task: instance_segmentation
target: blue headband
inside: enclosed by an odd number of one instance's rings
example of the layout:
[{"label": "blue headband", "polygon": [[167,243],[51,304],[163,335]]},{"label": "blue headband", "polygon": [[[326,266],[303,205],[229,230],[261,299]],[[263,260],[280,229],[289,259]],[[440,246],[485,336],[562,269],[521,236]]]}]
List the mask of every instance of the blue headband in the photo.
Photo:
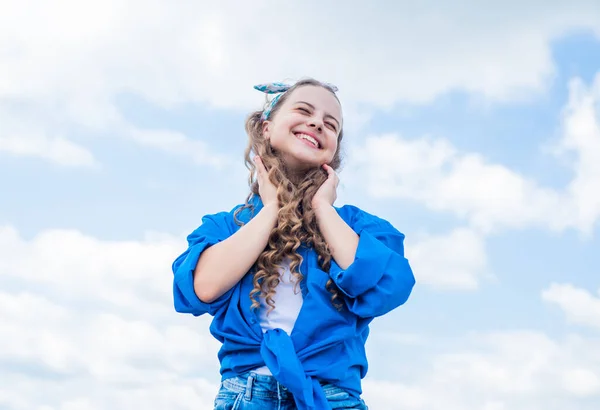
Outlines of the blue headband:
[{"label": "blue headband", "polygon": [[[282,95],[290,89],[293,86],[288,84],[277,82],[272,83],[268,83],[256,85],[253,88],[266,94],[277,94],[269,103],[267,107],[263,111],[261,118],[263,121],[268,119],[273,109]],[[324,86],[332,90],[334,93],[338,91],[338,89],[335,85],[327,83],[320,83]]]}]

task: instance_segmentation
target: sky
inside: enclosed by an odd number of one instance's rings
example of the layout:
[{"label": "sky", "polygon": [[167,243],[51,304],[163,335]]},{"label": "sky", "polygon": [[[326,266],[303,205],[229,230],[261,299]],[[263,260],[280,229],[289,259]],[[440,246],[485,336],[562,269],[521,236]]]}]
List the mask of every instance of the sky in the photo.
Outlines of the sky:
[{"label": "sky", "polygon": [[209,333],[210,318],[175,313],[172,300],[172,261],[186,249],[185,237],[200,225],[203,215],[231,209],[245,199],[249,188],[243,161],[245,116],[263,104],[265,96],[251,88],[254,84],[312,77],[338,85],[345,117],[344,162],[336,205],[354,204],[391,222],[406,235],[405,250],[418,282],[407,304],[374,321],[367,347],[370,368],[363,385],[365,401],[373,409],[432,410],[592,410],[600,406],[600,2],[595,0],[504,2],[380,1],[180,1],[0,1],[0,335],[0,409],[71,410],[128,409],[210,409],[219,384],[218,343]]}]

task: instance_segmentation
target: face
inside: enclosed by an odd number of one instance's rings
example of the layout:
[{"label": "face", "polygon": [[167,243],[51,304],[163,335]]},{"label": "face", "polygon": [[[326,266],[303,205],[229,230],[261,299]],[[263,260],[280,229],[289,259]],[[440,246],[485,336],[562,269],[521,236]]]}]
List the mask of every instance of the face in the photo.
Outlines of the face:
[{"label": "face", "polygon": [[271,119],[263,124],[263,136],[270,140],[271,145],[281,156],[287,167],[293,171],[302,171],[331,163],[337,149],[338,138],[342,125],[341,107],[335,96],[327,89],[318,86],[306,85],[292,91]]}]

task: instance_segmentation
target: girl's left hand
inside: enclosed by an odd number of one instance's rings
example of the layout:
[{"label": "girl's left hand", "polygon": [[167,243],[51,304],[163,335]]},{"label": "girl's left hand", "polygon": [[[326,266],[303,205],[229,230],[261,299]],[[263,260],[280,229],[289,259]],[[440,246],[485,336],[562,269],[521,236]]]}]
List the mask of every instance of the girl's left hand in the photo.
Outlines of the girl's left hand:
[{"label": "girl's left hand", "polygon": [[332,206],[337,198],[337,189],[339,182],[339,178],[334,170],[328,165],[324,163],[323,168],[328,172],[328,177],[315,194],[312,200],[312,205],[313,209],[325,206]]}]

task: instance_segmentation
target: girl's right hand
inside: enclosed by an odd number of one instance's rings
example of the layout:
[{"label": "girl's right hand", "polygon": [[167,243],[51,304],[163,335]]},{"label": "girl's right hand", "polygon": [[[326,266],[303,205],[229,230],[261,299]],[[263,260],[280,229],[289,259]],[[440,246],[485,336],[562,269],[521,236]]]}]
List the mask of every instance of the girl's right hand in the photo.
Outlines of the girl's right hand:
[{"label": "girl's right hand", "polygon": [[259,188],[259,195],[262,201],[264,206],[273,205],[277,208],[279,208],[279,202],[277,198],[277,189],[275,185],[271,182],[268,176],[268,172],[259,156],[256,156],[254,159],[257,171],[257,177]]}]

